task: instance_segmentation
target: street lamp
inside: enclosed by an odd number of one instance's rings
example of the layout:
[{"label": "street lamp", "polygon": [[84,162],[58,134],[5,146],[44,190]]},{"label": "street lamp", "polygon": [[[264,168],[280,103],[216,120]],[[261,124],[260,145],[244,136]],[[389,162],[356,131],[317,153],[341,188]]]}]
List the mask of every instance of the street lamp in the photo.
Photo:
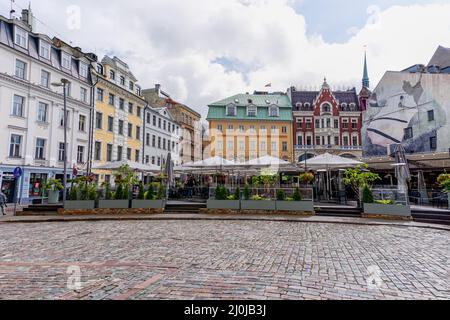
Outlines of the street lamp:
[{"label": "street lamp", "polygon": [[63,205],[65,208],[66,200],[66,195],[67,191],[66,187],[67,183],[67,153],[68,149],[67,144],[67,88],[70,83],[70,81],[68,80],[63,78],[60,82],[56,83],[52,83],[52,86],[57,87],[63,87],[63,91],[64,109],[63,113],[64,113],[63,117],[64,121],[63,126],[64,124],[64,150],[63,159],[64,163],[63,180],[63,185],[64,189],[63,194]]}]

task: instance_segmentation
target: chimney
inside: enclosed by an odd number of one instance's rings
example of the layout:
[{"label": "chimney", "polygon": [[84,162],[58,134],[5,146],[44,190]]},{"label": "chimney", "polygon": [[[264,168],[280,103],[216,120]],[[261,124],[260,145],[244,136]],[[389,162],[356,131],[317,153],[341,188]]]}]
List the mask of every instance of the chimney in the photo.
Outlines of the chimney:
[{"label": "chimney", "polygon": [[33,14],[31,10],[31,7],[27,8],[29,9],[23,9],[22,12],[21,16],[21,20],[29,26],[31,31],[33,31],[34,27],[34,23]]},{"label": "chimney", "polygon": [[158,96],[160,95],[161,85],[159,84],[155,84],[155,90]]}]

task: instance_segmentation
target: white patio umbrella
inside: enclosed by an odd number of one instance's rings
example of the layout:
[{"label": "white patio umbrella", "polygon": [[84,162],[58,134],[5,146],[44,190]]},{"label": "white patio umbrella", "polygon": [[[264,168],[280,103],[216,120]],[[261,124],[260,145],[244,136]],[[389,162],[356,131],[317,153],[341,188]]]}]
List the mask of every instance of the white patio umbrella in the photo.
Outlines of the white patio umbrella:
[{"label": "white patio umbrella", "polygon": [[217,156],[210,158],[185,165],[192,168],[205,168],[209,169],[219,167],[227,166],[231,166],[235,164],[233,161],[227,160],[221,157]]},{"label": "white patio umbrella", "polygon": [[141,172],[153,172],[153,173],[162,171],[161,170],[161,168],[155,165],[149,164],[143,164],[135,162],[127,161],[114,161],[116,162],[112,162],[101,165],[97,165],[93,167],[94,169],[99,170],[118,170],[121,166],[125,165],[129,165],[131,169]]},{"label": "white patio umbrella", "polygon": [[[331,190],[330,171],[332,169],[342,169],[349,168],[353,167],[357,165],[363,164],[362,162],[348,158],[346,158],[328,153],[323,154],[307,160],[306,166],[314,170],[325,170],[327,179],[327,186],[328,190]],[[327,196],[329,200],[329,193]],[[301,166],[306,164],[302,163]]]}]

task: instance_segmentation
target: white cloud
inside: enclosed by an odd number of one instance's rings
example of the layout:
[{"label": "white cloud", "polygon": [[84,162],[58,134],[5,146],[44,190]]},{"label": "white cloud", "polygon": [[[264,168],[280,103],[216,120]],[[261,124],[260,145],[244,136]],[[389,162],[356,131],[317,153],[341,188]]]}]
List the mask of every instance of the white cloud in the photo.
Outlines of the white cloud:
[{"label": "white cloud", "polygon": [[[48,23],[86,51],[96,51],[100,56],[106,53],[115,54],[128,62],[143,87],[150,87],[159,82],[175,98],[195,108],[205,114],[207,104],[236,93],[262,89],[265,84],[271,82],[276,90],[284,90],[292,84],[319,86],[325,76],[332,85],[360,85],[364,45],[368,45],[369,72],[374,86],[386,70],[399,70],[415,63],[425,63],[439,44],[449,46],[450,21],[448,15],[450,4],[442,5],[434,4],[403,7],[395,6],[382,11],[374,7],[368,8],[368,20],[366,26],[358,30],[353,28],[350,40],[344,44],[325,43],[320,35],[307,37],[305,19],[292,8],[296,0],[158,0],[146,1],[130,0],[126,2],[99,0],[95,2],[84,0],[78,1],[82,16],[81,30],[66,30],[66,9],[73,1],[48,0],[32,3],[38,18]],[[246,73],[227,68],[216,62],[221,59],[238,62]]]}]

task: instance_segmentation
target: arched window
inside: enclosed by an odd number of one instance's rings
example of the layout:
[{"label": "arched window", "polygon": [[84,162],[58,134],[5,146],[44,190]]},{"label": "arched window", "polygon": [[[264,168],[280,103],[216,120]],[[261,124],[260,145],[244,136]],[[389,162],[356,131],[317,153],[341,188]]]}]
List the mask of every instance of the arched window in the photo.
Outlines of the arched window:
[{"label": "arched window", "polygon": [[324,103],[322,106],[322,113],[330,113],[331,111],[331,105],[327,103]]},{"label": "arched window", "polygon": [[236,105],[232,104],[229,104],[227,107],[226,112],[227,116],[236,116]]},{"label": "arched window", "polygon": [[273,105],[269,107],[269,116],[272,117],[278,117],[279,115],[279,110],[278,106]]},{"label": "arched window", "polygon": [[301,155],[298,160],[300,163],[305,161],[305,157],[306,159],[307,160],[308,160],[315,157],[315,155],[310,153],[305,154],[307,155],[303,154]]}]

